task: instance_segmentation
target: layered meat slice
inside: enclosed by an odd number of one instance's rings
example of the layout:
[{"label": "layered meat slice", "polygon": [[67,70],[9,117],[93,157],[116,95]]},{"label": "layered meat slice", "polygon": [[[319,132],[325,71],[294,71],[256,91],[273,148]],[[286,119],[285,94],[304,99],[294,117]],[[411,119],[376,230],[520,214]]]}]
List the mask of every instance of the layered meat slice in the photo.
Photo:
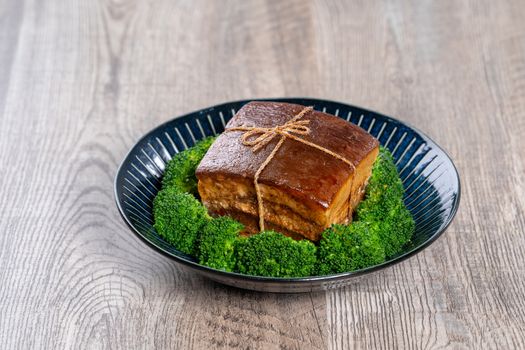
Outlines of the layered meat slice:
[{"label": "layered meat slice", "polygon": [[[337,117],[317,111],[309,111],[300,120],[309,120],[310,133],[300,137],[350,161],[352,166],[328,153],[288,137],[260,175],[258,182],[263,201],[265,228],[272,229],[297,239],[307,238],[313,241],[319,240],[322,231],[334,223],[347,223],[351,218],[352,212],[362,198],[373,164],[378,153],[378,141],[362,129]],[[199,193],[204,204],[213,215],[231,215],[246,225],[246,234],[259,232],[257,198],[254,183],[255,173],[276,146],[280,136],[275,137],[270,143],[256,152],[241,142],[243,131],[229,131],[221,134],[206,154],[196,171]],[[284,124],[305,108],[300,105],[270,102],[250,102],[240,109],[227,125],[226,129],[242,126],[252,126],[269,128]]]}]

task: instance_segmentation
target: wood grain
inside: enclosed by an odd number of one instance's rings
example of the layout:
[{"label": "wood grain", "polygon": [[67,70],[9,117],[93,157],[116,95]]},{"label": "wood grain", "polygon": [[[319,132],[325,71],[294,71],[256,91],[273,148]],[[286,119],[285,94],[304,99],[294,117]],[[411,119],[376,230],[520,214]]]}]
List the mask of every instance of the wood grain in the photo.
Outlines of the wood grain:
[{"label": "wood grain", "polygon": [[[511,349],[525,347],[525,157],[525,5],[521,0],[489,1],[262,1],[74,0],[68,1],[0,0],[0,233],[0,348],[5,349],[66,348],[70,349],[197,348],[297,349],[398,348],[402,349],[479,348]],[[340,290],[304,295],[276,295],[235,290],[192,275],[171,261],[148,249],[127,230],[114,205],[112,183],[118,164],[134,141],[154,126],[174,116],[227,100],[273,96],[308,96],[346,101],[390,114],[419,127],[446,148],[455,161],[462,178],[463,195],[459,215],[443,237],[424,252],[407,261]]]}]

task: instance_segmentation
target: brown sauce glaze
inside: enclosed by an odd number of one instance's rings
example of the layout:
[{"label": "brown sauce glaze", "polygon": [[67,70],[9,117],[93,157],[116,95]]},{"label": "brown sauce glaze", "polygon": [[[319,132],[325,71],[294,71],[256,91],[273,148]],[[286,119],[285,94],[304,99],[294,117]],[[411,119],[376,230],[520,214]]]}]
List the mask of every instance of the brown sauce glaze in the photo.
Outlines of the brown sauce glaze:
[{"label": "brown sauce glaze", "polygon": [[[259,183],[273,186],[302,201],[313,210],[324,210],[328,208],[339,190],[352,174],[353,170],[348,164],[322,151],[288,138],[261,174]],[[356,166],[371,152],[378,147],[378,141],[364,130],[357,126],[335,116],[312,110],[301,119],[309,121],[310,134],[301,137],[322,147],[326,148],[350,161]],[[196,172],[197,177],[219,174],[234,177],[241,177],[253,179],[256,171],[268,156],[280,138],[279,134],[264,148],[255,153],[241,142],[242,131],[232,131],[221,134],[214,143],[200,164]],[[305,107],[295,104],[269,102],[249,102],[228,122],[226,128],[242,126],[272,127],[286,123]]]}]

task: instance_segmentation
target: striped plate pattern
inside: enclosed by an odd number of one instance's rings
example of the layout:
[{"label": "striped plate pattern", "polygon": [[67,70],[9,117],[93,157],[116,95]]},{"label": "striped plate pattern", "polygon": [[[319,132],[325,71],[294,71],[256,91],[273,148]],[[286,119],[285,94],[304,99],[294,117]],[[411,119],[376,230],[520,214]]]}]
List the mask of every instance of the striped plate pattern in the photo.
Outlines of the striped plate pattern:
[{"label": "striped plate pattern", "polygon": [[358,271],[336,275],[286,279],[249,276],[215,270],[198,264],[194,259],[178,251],[164,241],[153,228],[152,201],[161,186],[161,178],[166,164],[175,154],[192,146],[200,139],[221,133],[230,119],[248,100],[226,103],[191,113],[164,123],[147,134],[134,145],[120,166],[115,181],[115,193],[117,205],[122,216],[133,232],[146,243],[157,251],[214,280],[242,288],[275,292],[304,292],[339,287],[358,280],[359,276],[388,266],[407,258],[423,249],[436,239],[447,227],[457,211],[460,195],[460,182],[456,168],[446,153],[429,138],[419,131],[395,119],[367,110],[349,105],[325,100],[299,98],[272,99],[270,100],[310,105],[318,110],[336,115],[367,130],[392,152],[405,188],[405,203],[415,219],[416,229],[413,239],[403,252],[385,263]]}]

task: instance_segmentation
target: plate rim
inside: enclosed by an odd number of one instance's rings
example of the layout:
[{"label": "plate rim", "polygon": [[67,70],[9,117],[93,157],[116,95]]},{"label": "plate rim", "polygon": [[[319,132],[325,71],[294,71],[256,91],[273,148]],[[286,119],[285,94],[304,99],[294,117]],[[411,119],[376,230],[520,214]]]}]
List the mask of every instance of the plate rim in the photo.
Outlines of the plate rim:
[{"label": "plate rim", "polygon": [[[113,183],[113,194],[120,215],[131,231],[145,244],[157,252],[181,264],[200,270],[209,274],[219,274],[225,277],[247,280],[258,283],[270,282],[282,284],[288,282],[292,283],[307,284],[314,282],[335,282],[339,280],[366,275],[393,266],[410,258],[421,252],[441,237],[451,224],[458,211],[461,199],[461,181],[458,169],[449,154],[426,134],[416,127],[406,122],[369,109],[338,101],[308,97],[277,97],[275,98],[264,98],[242,99],[220,103],[174,117],[154,127],[140,137],[129,149],[117,169]],[[323,103],[330,103],[342,105],[376,115],[386,119],[403,125],[415,131],[426,143],[439,150],[448,158],[454,170],[458,186],[457,195],[452,205],[452,209],[445,223],[440,230],[429,239],[420,245],[392,259],[376,265],[353,271],[328,275],[284,278],[278,277],[257,276],[225,271],[213,268],[188,260],[164,250],[154,244],[141,234],[128,219],[120,203],[118,193],[118,181],[123,167],[137,145],[141,143],[157,130],[176,120],[195,114],[207,112],[231,104],[246,103],[252,101],[269,101],[293,103],[292,100],[308,100]]]}]

